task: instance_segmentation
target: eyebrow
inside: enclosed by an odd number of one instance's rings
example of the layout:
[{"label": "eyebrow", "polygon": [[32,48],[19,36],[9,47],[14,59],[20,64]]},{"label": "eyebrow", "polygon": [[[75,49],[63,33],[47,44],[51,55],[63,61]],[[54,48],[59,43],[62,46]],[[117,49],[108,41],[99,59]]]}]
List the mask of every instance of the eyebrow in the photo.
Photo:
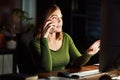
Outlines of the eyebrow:
[{"label": "eyebrow", "polygon": [[50,17],[56,16],[57,18],[57,15],[53,15]]},{"label": "eyebrow", "polygon": [[[54,16],[59,17],[58,16],[54,14],[54,15],[53,14],[50,18]],[[63,16],[62,14],[61,17]]]}]

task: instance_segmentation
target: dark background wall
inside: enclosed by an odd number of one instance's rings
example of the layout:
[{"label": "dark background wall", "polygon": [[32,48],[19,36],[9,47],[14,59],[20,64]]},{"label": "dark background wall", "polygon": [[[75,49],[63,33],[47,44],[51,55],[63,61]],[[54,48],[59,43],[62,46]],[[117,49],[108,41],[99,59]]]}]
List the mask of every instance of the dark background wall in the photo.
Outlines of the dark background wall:
[{"label": "dark background wall", "polygon": [[2,24],[8,21],[9,15],[12,10],[12,9],[17,8],[21,8],[21,4],[22,6],[21,1],[22,0],[1,0],[0,3],[0,26],[1,28]]}]

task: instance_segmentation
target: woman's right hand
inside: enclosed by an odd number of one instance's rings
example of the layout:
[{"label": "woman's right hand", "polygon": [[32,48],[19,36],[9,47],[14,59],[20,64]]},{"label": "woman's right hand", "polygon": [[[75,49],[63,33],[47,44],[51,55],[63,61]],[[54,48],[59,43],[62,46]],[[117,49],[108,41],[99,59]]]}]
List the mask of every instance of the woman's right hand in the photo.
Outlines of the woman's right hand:
[{"label": "woman's right hand", "polygon": [[42,34],[43,38],[48,38],[48,36],[51,32],[51,35],[54,31],[54,28],[55,24],[51,22],[53,21],[48,20],[45,24],[44,28],[43,29]]}]

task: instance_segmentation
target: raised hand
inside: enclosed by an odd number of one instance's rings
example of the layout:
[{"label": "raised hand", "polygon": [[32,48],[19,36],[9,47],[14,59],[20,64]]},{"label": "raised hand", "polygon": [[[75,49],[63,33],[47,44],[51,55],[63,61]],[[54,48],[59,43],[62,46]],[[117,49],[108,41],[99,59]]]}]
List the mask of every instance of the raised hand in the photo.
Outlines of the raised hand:
[{"label": "raised hand", "polygon": [[50,20],[46,22],[44,28],[42,32],[42,36],[45,38],[47,38],[50,33],[52,34],[54,31],[55,24],[53,22],[52,24],[52,20],[51,22]]},{"label": "raised hand", "polygon": [[100,40],[98,40],[94,42],[86,51],[87,54],[92,55],[96,54],[100,49]]}]

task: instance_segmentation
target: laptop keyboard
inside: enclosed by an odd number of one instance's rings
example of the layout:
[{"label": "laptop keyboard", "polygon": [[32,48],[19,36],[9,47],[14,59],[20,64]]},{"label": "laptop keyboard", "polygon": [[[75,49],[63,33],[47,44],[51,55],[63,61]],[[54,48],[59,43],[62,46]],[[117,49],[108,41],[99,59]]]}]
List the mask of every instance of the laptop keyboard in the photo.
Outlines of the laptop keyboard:
[{"label": "laptop keyboard", "polygon": [[74,73],[70,73],[69,76],[75,75],[82,76],[87,76],[100,73],[98,69],[94,70],[92,70],[80,72]]}]

